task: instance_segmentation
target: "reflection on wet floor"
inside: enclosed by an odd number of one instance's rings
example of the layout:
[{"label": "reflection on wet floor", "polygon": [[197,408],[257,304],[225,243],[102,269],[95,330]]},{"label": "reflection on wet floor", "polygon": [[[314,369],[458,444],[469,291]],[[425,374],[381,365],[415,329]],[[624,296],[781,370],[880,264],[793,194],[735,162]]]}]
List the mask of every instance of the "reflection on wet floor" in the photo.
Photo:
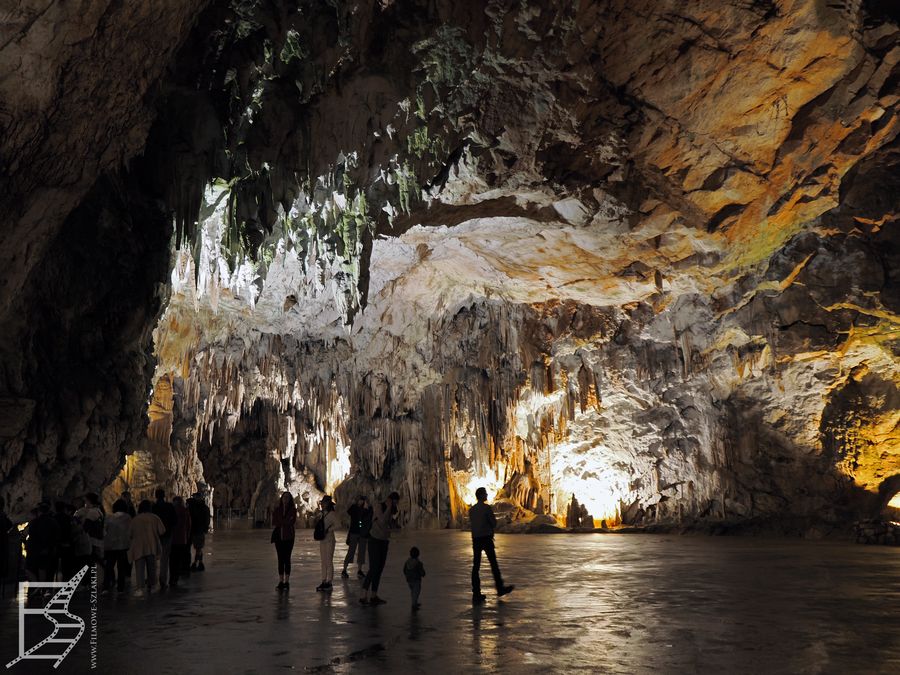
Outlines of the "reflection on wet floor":
[{"label": "reflection on wet floor", "polygon": [[[278,593],[274,550],[265,531],[221,531],[212,536],[206,573],[193,575],[183,589],[141,599],[125,596],[100,600],[98,660],[99,672],[150,673],[370,672],[485,673],[562,672],[694,672],[741,673],[900,672],[900,548],[859,546],[843,543],[636,535],[498,535],[498,554],[505,578],[518,587],[511,595],[499,600],[490,587],[487,564],[481,568],[487,603],[471,605],[469,539],[466,533],[450,531],[403,532],[392,541],[380,595],[389,603],[376,608],[359,605],[360,580],[336,578],[333,593],[316,593],[319,573],[318,549],[309,532],[298,532],[289,594]],[[413,613],[401,567],[412,544],[419,546],[426,569],[420,611]],[[16,655],[17,606],[5,599],[0,616],[0,657],[4,664]],[[89,648],[83,639],[57,672],[89,672]],[[49,664],[21,663],[8,672],[52,672]],[[71,607],[87,616],[87,594],[83,592]],[[344,547],[339,543],[335,558],[339,573]]]}]

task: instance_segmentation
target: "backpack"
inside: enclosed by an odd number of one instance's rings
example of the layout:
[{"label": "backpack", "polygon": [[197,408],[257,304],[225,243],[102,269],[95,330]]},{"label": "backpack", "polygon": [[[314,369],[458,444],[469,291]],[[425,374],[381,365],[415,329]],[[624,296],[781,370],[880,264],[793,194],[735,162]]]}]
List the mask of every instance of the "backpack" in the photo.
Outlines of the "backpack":
[{"label": "backpack", "polygon": [[321,541],[325,539],[325,529],[324,516],[318,519],[315,525],[313,535],[315,541]]}]

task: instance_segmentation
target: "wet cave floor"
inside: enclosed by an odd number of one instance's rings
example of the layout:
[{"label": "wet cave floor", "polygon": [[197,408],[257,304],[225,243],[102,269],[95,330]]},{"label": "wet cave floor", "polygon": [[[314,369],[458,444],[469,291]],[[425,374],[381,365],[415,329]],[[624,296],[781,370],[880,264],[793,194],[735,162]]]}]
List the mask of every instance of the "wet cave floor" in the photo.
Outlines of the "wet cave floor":
[{"label": "wet cave floor", "polygon": [[[630,673],[741,673],[900,672],[900,548],[856,546],[848,543],[643,535],[498,535],[499,561],[507,582],[517,584],[512,594],[499,600],[493,590],[486,560],[481,572],[487,603],[472,607],[470,584],[470,541],[467,533],[455,531],[401,532],[392,541],[380,594],[388,603],[375,608],[359,605],[360,580],[336,578],[332,594],[316,593],[319,575],[318,545],[307,530],[298,532],[290,593],[278,593],[274,550],[267,530],[220,530],[208,539],[206,572],[192,575],[182,588],[141,599],[126,595],[98,599],[96,660],[98,672],[132,674],[318,672],[468,673],[585,672]],[[420,611],[413,613],[401,569],[411,545],[419,546],[426,569]],[[17,604],[8,595],[0,604],[0,658],[4,665],[17,654]],[[90,672],[90,646],[87,633],[55,672]],[[54,672],[50,662],[21,662],[7,672]],[[78,592],[71,608],[77,615],[89,617],[90,592]],[[335,558],[337,575],[345,549],[340,534]]]}]

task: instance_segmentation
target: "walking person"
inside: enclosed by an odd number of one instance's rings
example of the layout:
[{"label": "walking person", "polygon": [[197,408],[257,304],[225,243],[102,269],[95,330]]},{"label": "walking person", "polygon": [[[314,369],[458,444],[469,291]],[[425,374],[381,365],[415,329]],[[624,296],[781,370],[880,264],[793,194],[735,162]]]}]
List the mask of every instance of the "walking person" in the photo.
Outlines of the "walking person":
[{"label": "walking person", "polygon": [[410,549],[410,557],[404,565],[403,570],[408,585],[411,593],[412,610],[418,610],[420,607],[419,598],[421,590],[421,580],[426,575],[424,566],[420,559],[420,550],[415,546]]},{"label": "walking person", "polygon": [[113,505],[113,513],[105,520],[104,543],[104,572],[103,589],[104,593],[110,592],[115,584],[117,591],[122,594],[125,590],[128,573],[128,552],[131,542],[131,518],[127,510],[127,503],[122,499],[118,499]]},{"label": "walking person", "polygon": [[331,496],[325,495],[320,502],[322,511],[321,520],[322,533],[323,537],[319,540],[322,577],[322,582],[315,590],[330,592],[333,586],[334,565],[333,561],[335,546],[335,536],[334,532],[339,522],[338,516],[335,512],[335,505]]},{"label": "walking person", "polygon": [[291,569],[291,556],[295,541],[295,529],[297,517],[297,511],[293,496],[289,491],[284,491],[276,508],[272,514],[273,529],[271,541],[276,547],[279,582],[276,588],[285,591],[289,590],[289,584]]},{"label": "walking person", "polygon": [[162,548],[160,538],[165,533],[165,527],[161,519],[152,512],[152,503],[148,500],[142,500],[139,505],[137,515],[131,522],[131,542],[127,558],[135,565],[136,585],[134,596],[142,597],[147,593],[151,593],[156,582],[156,564]]},{"label": "walking person", "polygon": [[190,571],[205,571],[205,566],[203,560],[203,550],[205,546],[205,537],[209,529],[211,517],[210,511],[201,493],[195,492],[187,502],[191,520],[191,542],[194,548],[194,561],[191,565]]},{"label": "walking person", "polygon": [[377,605],[386,603],[377,594],[381,578],[387,558],[391,528],[394,529],[393,520],[397,513],[397,507],[399,500],[399,494],[395,491],[390,493],[386,501],[375,504],[373,508],[373,516],[369,539],[369,570],[363,583],[364,593],[360,600],[361,604]]},{"label": "walking person", "polygon": [[371,527],[372,509],[368,504],[367,497],[360,495],[347,511],[350,519],[350,524],[346,542],[348,546],[348,550],[343,562],[343,568],[341,574],[343,578],[349,578],[348,566],[353,560],[355,554],[357,559],[357,577],[365,578],[363,570],[366,560],[366,553],[369,531]]},{"label": "walking person", "polygon": [[160,590],[166,590],[168,583],[172,538],[177,522],[177,516],[173,504],[165,499],[165,490],[158,487],[155,491],[156,500],[151,511],[160,518],[166,529],[165,533],[160,537],[161,551],[159,562],[159,582]]},{"label": "walking person", "polygon": [[172,499],[176,517],[176,524],[172,536],[170,559],[170,586],[177,587],[182,574],[188,572],[190,561],[191,529],[191,523],[190,514],[181,496],[177,496]]},{"label": "walking person", "polygon": [[504,584],[497,560],[494,544],[494,531],[496,527],[496,518],[491,507],[487,502],[487,491],[483,486],[476,490],[477,503],[469,509],[469,515],[473,546],[472,588],[473,592],[473,602],[478,603],[483,602],[487,597],[481,593],[481,587],[479,571],[481,562],[482,552],[486,554],[490,564],[498,596],[502,596],[512,592],[514,586]]}]

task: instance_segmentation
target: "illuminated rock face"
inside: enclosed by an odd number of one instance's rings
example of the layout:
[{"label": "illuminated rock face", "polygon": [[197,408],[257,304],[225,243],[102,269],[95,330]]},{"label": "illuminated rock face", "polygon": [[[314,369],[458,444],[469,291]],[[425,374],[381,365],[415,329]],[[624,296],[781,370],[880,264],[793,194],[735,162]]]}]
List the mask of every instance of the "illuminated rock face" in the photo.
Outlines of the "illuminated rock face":
[{"label": "illuminated rock face", "polygon": [[[184,404],[202,411],[197,420],[214,431],[197,449],[208,481],[231,490],[227,506],[255,510],[261,494],[270,500],[300,473],[308,477],[296,490],[315,496],[311,483],[342,498],[399,488],[413,524],[457,523],[478,484],[511,503],[510,516],[549,512],[563,518],[574,496],[596,523],[685,525],[707,521],[758,522],[788,531],[826,530],[879,507],[877,492],[882,480],[898,473],[896,324],[889,314],[864,303],[893,301],[885,270],[896,268],[895,240],[801,233],[769,260],[732,277],[668,268],[660,285],[632,274],[579,278],[587,254],[572,255],[571,241],[585,245],[611,226],[500,220],[465,223],[455,228],[417,229],[375,246],[370,304],[345,336],[325,312],[317,319],[267,298],[268,283],[284,292],[285,259],[275,259],[255,310],[237,311],[240,301],[223,290],[216,314],[204,295],[195,311],[192,291],[174,298],[157,332],[158,348],[186,378]],[[547,274],[579,280],[571,293],[613,297],[619,304],[599,306],[560,297],[566,281],[549,288],[539,278]],[[278,320],[296,328],[292,337],[268,333]]]},{"label": "illuminated rock face", "polygon": [[[157,369],[150,427],[143,442],[122,434],[118,452],[139,450],[137,479],[187,492],[203,474],[225,507],[258,511],[286,486],[312,504],[320,492],[402,491],[408,521],[425,526],[456,520],[477,483],[503,493],[513,514],[548,513],[601,523],[773,522],[786,531],[842,523],[886,506],[885,482],[900,472],[898,438],[898,155],[898,15],[890,2],[625,2],[600,3],[338,3],[337,10],[309,7],[299,31],[301,77],[280,17],[258,39],[224,55],[223,74],[233,68],[225,136],[233,152],[268,180],[259,201],[289,214],[302,205],[284,176],[303,171],[334,177],[341,156],[341,193],[334,178],[310,200],[337,213],[364,192],[375,236],[358,240],[358,268],[328,258],[324,234],[311,245],[282,244],[263,265],[231,272],[213,244],[200,255],[199,292],[186,257],[176,260],[171,302],[156,331]],[[224,150],[208,140],[208,117],[173,114],[182,99],[172,95],[154,135],[200,163]],[[211,15],[206,15],[176,62],[181,96],[189,83]],[[218,96],[199,91],[184,110],[217,111]],[[15,407],[39,398],[39,388],[6,386]],[[26,456],[20,452],[3,469],[20,491]],[[3,432],[17,447],[30,445],[28,423]],[[104,443],[96,475],[115,470],[112,445]],[[131,412],[147,380],[137,376],[124,396]],[[368,306],[344,325],[354,294],[367,298]],[[80,411],[72,424],[103,425]],[[119,428],[140,424],[132,411]],[[184,140],[169,127],[195,130]]]}]

